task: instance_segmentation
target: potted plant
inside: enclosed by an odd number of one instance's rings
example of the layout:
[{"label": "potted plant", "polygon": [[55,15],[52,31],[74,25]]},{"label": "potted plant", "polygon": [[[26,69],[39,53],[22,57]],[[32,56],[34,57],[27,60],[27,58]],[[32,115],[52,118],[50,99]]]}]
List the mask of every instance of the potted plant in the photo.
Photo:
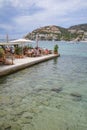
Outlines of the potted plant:
[{"label": "potted plant", "polygon": [[58,48],[59,48],[57,44],[54,46],[54,54],[58,54]]},{"label": "potted plant", "polygon": [[21,58],[23,54],[22,53],[22,47],[16,47],[15,50],[16,58]]}]

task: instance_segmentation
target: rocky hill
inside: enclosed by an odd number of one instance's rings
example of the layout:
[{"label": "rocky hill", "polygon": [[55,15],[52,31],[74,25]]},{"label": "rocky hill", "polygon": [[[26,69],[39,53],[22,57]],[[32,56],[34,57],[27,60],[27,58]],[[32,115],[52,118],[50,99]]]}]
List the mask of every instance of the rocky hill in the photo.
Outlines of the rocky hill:
[{"label": "rocky hill", "polygon": [[82,40],[82,38],[83,38],[85,33],[87,30],[87,24],[80,24],[82,25],[77,25],[67,28],[67,29],[62,27],[56,26],[55,25],[42,27],[34,30],[30,33],[29,33],[24,37],[32,40],[35,40],[37,35],[39,38],[39,40],[69,40],[67,41],[72,40],[73,40],[77,38],[78,40]]},{"label": "rocky hill", "polygon": [[75,25],[68,28],[71,29],[80,30],[87,31],[87,24],[78,24],[80,25]]}]

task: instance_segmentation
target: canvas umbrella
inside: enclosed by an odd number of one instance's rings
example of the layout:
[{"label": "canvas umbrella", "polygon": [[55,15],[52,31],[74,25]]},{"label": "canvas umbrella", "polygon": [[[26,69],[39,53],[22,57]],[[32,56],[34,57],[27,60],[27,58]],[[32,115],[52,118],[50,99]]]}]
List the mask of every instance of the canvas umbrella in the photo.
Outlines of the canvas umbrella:
[{"label": "canvas umbrella", "polygon": [[16,39],[18,40],[9,41],[12,43],[14,43],[14,45],[17,44],[22,44],[22,55],[23,53],[23,44],[26,43],[33,43],[34,41],[28,39],[22,38],[20,39]]},{"label": "canvas umbrella", "polygon": [[20,38],[22,39],[16,39],[18,40],[9,41],[12,43],[16,43],[20,44],[25,43],[33,43],[33,41],[28,39]]}]

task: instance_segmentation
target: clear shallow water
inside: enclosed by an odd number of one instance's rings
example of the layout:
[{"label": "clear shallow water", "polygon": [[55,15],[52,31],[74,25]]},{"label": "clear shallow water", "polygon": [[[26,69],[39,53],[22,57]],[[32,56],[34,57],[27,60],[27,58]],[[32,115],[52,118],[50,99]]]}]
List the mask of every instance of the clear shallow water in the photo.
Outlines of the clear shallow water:
[{"label": "clear shallow water", "polygon": [[[61,55],[61,57],[42,63],[18,72],[14,74],[1,78],[0,79],[0,130],[55,130],[87,130],[87,44],[81,43],[80,44],[58,43],[59,47],[59,51]],[[53,48],[54,44],[53,42],[40,42],[39,45],[40,46],[51,49]]]}]

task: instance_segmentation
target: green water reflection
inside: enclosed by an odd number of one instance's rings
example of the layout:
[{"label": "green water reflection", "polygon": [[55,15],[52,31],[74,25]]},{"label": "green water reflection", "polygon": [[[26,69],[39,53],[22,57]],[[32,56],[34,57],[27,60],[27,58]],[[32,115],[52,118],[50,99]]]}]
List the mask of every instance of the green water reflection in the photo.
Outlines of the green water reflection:
[{"label": "green water reflection", "polygon": [[21,71],[8,76],[4,77],[0,79],[0,130],[87,130],[87,57],[80,57],[68,55],[63,55],[59,58],[58,58],[39,64]]}]

